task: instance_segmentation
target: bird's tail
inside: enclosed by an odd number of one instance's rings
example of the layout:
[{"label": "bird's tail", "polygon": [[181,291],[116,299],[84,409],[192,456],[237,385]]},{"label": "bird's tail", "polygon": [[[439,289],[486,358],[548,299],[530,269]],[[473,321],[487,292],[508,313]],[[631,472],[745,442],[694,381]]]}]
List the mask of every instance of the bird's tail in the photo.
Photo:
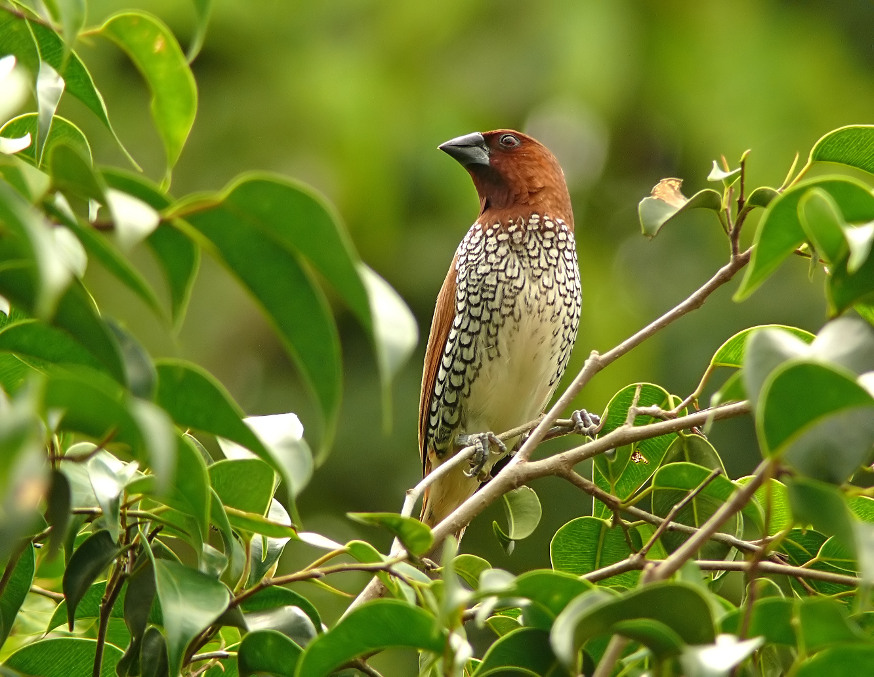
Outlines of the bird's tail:
[{"label": "bird's tail", "polygon": [[[441,522],[474,493],[480,487],[480,481],[473,477],[468,477],[464,472],[464,465],[454,468],[449,474],[442,477],[425,489],[420,517],[420,521],[432,528]],[[466,525],[455,532],[456,539],[460,540],[465,530]],[[426,471],[430,473],[430,468],[426,467]]]}]

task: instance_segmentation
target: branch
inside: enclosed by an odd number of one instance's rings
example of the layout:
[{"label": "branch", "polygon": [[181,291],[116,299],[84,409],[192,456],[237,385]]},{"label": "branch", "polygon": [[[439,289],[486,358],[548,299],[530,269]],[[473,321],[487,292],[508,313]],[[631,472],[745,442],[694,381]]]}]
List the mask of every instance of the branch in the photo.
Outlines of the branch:
[{"label": "branch", "polygon": [[319,579],[331,574],[357,571],[374,572],[386,571],[393,574],[392,568],[394,565],[405,561],[407,555],[405,551],[401,556],[393,557],[382,562],[370,563],[353,562],[312,569],[306,569],[295,573],[272,578],[264,578],[254,586],[238,594],[229,604],[229,608],[235,607],[258,592],[268,587],[309,580]]},{"label": "branch", "polygon": [[687,540],[665,560],[658,565],[652,573],[651,580],[663,580],[668,578],[676,572],[687,560],[692,559],[694,555],[721,526],[728,519],[743,508],[766,479],[771,477],[776,461],[769,459],[760,464],[749,483],[737,490],[726,503],[721,506],[701,527],[698,532]]},{"label": "branch", "polygon": [[[861,584],[861,580],[855,576],[768,561],[761,561],[756,566],[758,570],[767,574],[788,576],[799,579],[806,579],[857,587]],[[649,567],[655,567],[667,560],[656,561],[632,556],[618,562],[585,574],[581,578],[590,582],[598,582],[619,574],[637,570],[645,570]],[[693,560],[701,570],[712,571],[747,572],[751,566],[750,561],[706,560]]]},{"label": "branch", "polygon": [[622,426],[603,436],[579,446],[541,460],[510,463],[499,473],[439,524],[432,529],[436,544],[440,543],[446,536],[459,530],[504,494],[535,479],[546,476],[564,476],[582,461],[609,450],[661,435],[702,425],[711,420],[719,420],[746,414],[751,410],[748,402],[738,402],[718,406],[714,408],[700,411],[680,417],[636,427]]},{"label": "branch", "polygon": [[[645,522],[657,527],[666,523],[665,530],[689,534],[694,534],[699,530],[695,527],[671,521],[643,510],[635,506],[625,506],[619,498],[603,490],[590,480],[580,475],[572,469],[558,475],[589,495],[605,504],[612,511],[625,513],[634,518]],[[712,535],[710,540],[719,542],[745,552],[755,553],[760,551],[761,547],[754,543],[742,540],[732,535],[721,532],[717,532]]]},{"label": "branch", "polygon": [[713,470],[697,487],[684,496],[682,500],[675,504],[669,512],[662,523],[658,526],[650,538],[637,555],[644,558],[650,549],[673,521],[682,509],[692,501],[711,482],[722,473],[722,469],[718,468]]}]

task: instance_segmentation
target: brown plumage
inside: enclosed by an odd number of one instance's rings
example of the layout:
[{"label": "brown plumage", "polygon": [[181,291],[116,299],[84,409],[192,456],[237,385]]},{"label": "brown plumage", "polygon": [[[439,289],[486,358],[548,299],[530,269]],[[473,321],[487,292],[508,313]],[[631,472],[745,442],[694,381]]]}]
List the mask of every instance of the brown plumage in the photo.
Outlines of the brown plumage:
[{"label": "brown plumage", "polygon": [[[543,411],[565,370],[576,336],[580,315],[581,297],[571,204],[562,170],[551,152],[533,138],[510,129],[461,136],[439,146],[469,171],[480,198],[480,214],[457,249],[438,297],[426,350],[419,410],[419,446],[425,476],[467,444],[476,441],[480,449],[471,467],[460,467],[431,485],[426,492],[420,520],[434,527],[477,490],[502,451],[483,434],[499,433],[529,421]],[[519,440],[508,440],[507,447],[511,449]]]}]

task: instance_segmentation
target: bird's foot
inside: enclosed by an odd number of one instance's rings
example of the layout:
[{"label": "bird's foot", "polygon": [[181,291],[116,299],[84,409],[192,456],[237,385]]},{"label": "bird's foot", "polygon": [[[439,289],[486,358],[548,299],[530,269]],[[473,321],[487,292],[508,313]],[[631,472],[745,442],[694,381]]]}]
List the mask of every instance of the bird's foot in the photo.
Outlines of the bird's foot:
[{"label": "bird's foot", "polygon": [[468,477],[479,477],[483,474],[485,466],[488,460],[489,453],[493,444],[497,449],[497,453],[501,455],[505,454],[507,450],[506,446],[493,432],[487,432],[467,435],[457,435],[456,442],[461,446],[467,446],[472,445],[475,447],[474,452],[469,461],[470,466],[469,469],[464,471]]},{"label": "bird's foot", "polygon": [[571,419],[574,423],[575,427],[575,432],[582,435],[593,438],[601,430],[602,421],[598,415],[589,413],[584,409],[576,410],[571,414]]}]

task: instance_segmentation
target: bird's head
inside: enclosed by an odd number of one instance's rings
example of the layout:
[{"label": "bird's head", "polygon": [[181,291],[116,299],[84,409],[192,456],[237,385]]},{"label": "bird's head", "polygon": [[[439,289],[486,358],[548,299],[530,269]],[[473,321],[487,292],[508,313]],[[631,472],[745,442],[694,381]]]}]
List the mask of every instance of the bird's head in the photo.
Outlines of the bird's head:
[{"label": "bird's head", "polygon": [[573,228],[572,208],[563,172],[554,155],[544,146],[533,138],[514,130],[496,130],[483,133],[473,133],[458,137],[441,144],[439,148],[461,163],[470,173],[480,198],[480,221],[484,223],[505,223],[538,214],[564,220],[569,228]]}]

